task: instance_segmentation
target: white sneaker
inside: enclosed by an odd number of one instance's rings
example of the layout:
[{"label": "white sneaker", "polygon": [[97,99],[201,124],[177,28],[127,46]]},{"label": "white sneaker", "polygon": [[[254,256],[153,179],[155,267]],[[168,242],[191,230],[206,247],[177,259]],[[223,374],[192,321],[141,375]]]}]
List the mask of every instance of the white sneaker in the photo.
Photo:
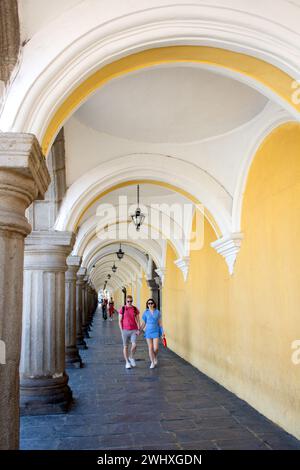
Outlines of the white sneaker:
[{"label": "white sneaker", "polygon": [[129,361],[131,366],[134,367],[136,367],[136,363],[134,358],[129,357]]},{"label": "white sneaker", "polygon": [[126,362],[126,366],[125,364],[126,369],[131,369],[131,364],[128,362]]},{"label": "white sneaker", "polygon": [[155,367],[155,366],[154,362],[151,362],[150,369],[156,368]]},{"label": "white sneaker", "polygon": [[158,363],[158,358],[156,357],[153,362],[154,362],[155,367]]}]

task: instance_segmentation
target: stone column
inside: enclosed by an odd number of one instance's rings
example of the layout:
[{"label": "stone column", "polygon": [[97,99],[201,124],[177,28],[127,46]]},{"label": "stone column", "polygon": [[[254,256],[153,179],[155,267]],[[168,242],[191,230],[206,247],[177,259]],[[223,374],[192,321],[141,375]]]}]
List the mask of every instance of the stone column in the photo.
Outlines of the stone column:
[{"label": "stone column", "polygon": [[86,275],[83,280],[82,295],[82,318],[83,324],[82,326],[84,337],[89,338],[90,338],[89,331],[88,319],[87,315],[88,315],[87,295],[87,286],[88,288],[87,281],[88,279]]},{"label": "stone column", "polygon": [[69,232],[49,231],[32,232],[25,242],[23,309],[22,350],[21,357],[21,408],[24,414],[48,414],[66,411],[72,399],[72,394],[68,384],[68,377],[65,371],[65,273],[67,269],[66,259],[70,252],[74,243],[74,234]]},{"label": "stone column", "polygon": [[148,279],[147,282],[151,292],[151,297],[153,298],[157,305],[157,308],[161,309],[160,308],[160,288],[155,279]]},{"label": "stone column", "polygon": [[86,268],[81,267],[77,273],[76,290],[76,331],[77,345],[78,349],[88,349],[85,340],[84,342],[83,325],[83,320],[82,315],[83,307],[82,292],[83,294],[84,279],[86,272]]},{"label": "stone column", "polygon": [[25,216],[25,210],[36,197],[43,197],[50,180],[45,161],[36,138],[30,134],[2,133],[0,137],[0,278],[0,338],[4,353],[0,366],[0,450],[17,449],[19,446],[19,367],[21,344],[22,314],[23,267],[24,253],[24,238],[32,230]]},{"label": "stone column", "polygon": [[93,287],[91,287],[90,302],[91,316],[91,320],[93,321],[95,310],[95,291]]},{"label": "stone column", "polygon": [[91,286],[89,285],[88,284],[87,293],[87,316],[89,328],[91,326],[93,318],[93,310],[94,312],[93,305],[93,290]]},{"label": "stone column", "polygon": [[96,310],[98,306],[98,291],[97,293],[94,289],[93,293],[94,297],[93,298],[94,306],[93,310],[94,308],[94,313],[96,313]]},{"label": "stone column", "polygon": [[66,291],[65,293],[66,297],[65,312],[66,336],[66,368],[71,368],[73,367],[78,368],[82,367],[82,362],[76,343],[76,281],[77,277],[76,275],[81,262],[81,256],[69,256],[67,259],[68,270],[66,271],[65,280]]}]

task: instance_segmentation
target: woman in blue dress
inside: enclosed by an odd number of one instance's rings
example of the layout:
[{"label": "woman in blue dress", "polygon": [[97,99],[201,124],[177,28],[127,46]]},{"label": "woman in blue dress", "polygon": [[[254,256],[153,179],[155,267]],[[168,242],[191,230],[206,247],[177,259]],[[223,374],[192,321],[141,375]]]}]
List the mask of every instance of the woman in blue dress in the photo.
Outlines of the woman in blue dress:
[{"label": "woman in blue dress", "polygon": [[163,334],[162,319],[160,311],[156,307],[156,303],[151,297],[146,303],[146,309],[143,314],[142,318],[141,329],[145,331],[145,337],[147,341],[148,345],[150,361],[151,361],[150,368],[154,368],[158,362],[157,356],[158,356],[159,343],[159,339]]}]

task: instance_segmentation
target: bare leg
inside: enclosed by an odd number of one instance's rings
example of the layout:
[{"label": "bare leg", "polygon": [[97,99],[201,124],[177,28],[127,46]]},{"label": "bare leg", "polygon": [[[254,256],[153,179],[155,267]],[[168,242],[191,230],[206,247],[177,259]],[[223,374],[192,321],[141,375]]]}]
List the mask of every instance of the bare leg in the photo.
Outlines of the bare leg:
[{"label": "bare leg", "polygon": [[129,363],[128,354],[128,346],[124,346],[123,348],[123,352],[124,358],[127,364],[128,361]]},{"label": "bare leg", "polygon": [[132,343],[131,346],[131,351],[130,356],[132,359],[136,351],[137,346],[136,343]]},{"label": "bare leg", "polygon": [[153,341],[153,350],[154,360],[155,364],[157,362],[157,358],[159,347],[159,338],[154,338]]},{"label": "bare leg", "polygon": [[153,339],[151,338],[147,338],[148,347],[150,360],[152,362],[154,362],[155,356],[153,350]]}]

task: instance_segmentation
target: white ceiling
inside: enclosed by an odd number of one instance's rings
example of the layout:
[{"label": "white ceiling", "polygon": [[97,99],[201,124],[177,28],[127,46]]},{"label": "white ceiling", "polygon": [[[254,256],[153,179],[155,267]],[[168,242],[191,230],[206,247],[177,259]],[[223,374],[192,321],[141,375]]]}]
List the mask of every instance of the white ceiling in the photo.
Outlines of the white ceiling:
[{"label": "white ceiling", "polygon": [[178,65],[176,66],[161,66],[142,70],[111,81],[96,92],[87,102],[82,105],[75,115],[83,124],[96,130],[113,136],[138,142],[153,143],[182,143],[193,142],[225,133],[249,121],[263,109],[267,101],[265,97],[249,87],[237,81],[200,68],[195,65]]}]

